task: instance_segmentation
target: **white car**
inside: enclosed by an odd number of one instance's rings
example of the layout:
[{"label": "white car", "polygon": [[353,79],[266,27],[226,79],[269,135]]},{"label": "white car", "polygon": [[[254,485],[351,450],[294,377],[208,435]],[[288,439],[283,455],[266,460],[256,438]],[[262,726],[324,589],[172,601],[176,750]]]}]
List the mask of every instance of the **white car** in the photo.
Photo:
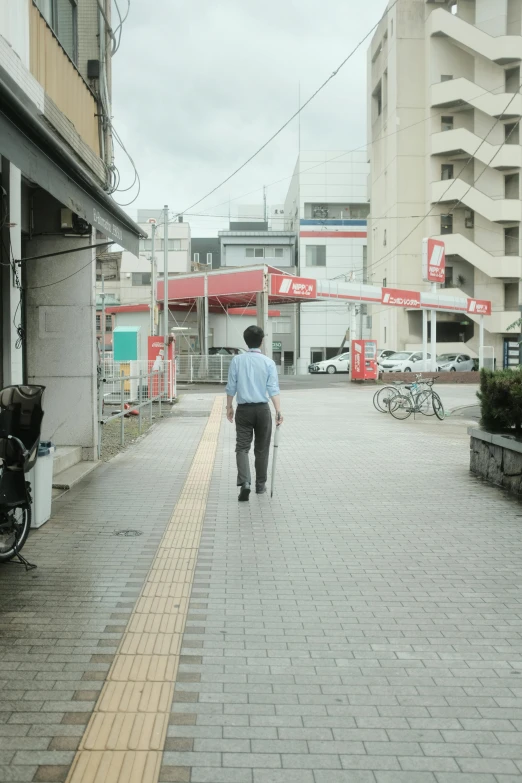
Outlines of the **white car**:
[{"label": "white car", "polygon": [[[380,367],[383,372],[425,372],[431,370],[431,353],[427,354],[428,360],[425,367],[422,352],[413,352],[403,351],[398,352],[387,358],[380,363]],[[437,363],[437,370],[439,368]]]},{"label": "white car", "polygon": [[377,361],[378,365],[380,365],[388,358],[397,352],[395,350],[385,349],[378,349],[377,352]]},{"label": "white car", "polygon": [[441,371],[474,371],[475,361],[469,355],[452,353],[448,353],[446,354],[442,354],[437,357],[437,362]]},{"label": "white car", "polygon": [[337,372],[350,372],[350,354],[348,351],[330,359],[315,363],[309,366],[309,371],[312,373],[320,373],[324,372],[329,374],[333,374]]}]

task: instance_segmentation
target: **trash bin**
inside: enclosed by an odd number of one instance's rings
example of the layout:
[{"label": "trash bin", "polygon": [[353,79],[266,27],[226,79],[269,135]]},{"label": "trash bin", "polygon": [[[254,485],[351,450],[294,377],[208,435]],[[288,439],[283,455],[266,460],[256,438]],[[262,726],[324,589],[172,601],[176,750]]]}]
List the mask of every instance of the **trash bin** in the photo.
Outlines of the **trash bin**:
[{"label": "trash bin", "polygon": [[33,501],[32,508],[32,513],[31,528],[38,528],[48,521],[51,515],[53,472],[53,462],[55,449],[54,444],[49,441],[41,441],[38,450],[38,457],[34,468],[30,471],[29,480],[31,484],[31,492]]}]

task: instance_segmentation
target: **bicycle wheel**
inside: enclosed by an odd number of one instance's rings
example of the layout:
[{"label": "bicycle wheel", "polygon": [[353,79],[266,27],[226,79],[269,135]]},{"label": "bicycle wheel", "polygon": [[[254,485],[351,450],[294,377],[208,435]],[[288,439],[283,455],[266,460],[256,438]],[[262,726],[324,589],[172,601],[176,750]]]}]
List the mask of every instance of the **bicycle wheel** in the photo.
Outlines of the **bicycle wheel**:
[{"label": "bicycle wheel", "polygon": [[31,522],[31,509],[28,507],[18,507],[4,511],[0,511],[0,563],[9,561],[18,554],[24,545],[28,536]]},{"label": "bicycle wheel", "polygon": [[399,394],[399,393],[396,387],[385,386],[376,392],[373,398],[373,404],[378,411],[386,413],[389,412],[389,405],[392,399]]},{"label": "bicycle wheel", "polygon": [[394,397],[389,407],[390,412],[392,416],[398,419],[403,420],[409,417],[413,411],[413,401],[407,396],[400,394]]},{"label": "bicycle wheel", "polygon": [[445,414],[442,402],[440,398],[436,392],[432,392],[432,399],[433,409],[435,414],[439,420],[443,420],[445,418]]},{"label": "bicycle wheel", "polygon": [[433,407],[432,398],[432,392],[428,390],[423,390],[416,395],[415,400],[415,407],[417,411],[426,416],[432,416],[435,412]]}]

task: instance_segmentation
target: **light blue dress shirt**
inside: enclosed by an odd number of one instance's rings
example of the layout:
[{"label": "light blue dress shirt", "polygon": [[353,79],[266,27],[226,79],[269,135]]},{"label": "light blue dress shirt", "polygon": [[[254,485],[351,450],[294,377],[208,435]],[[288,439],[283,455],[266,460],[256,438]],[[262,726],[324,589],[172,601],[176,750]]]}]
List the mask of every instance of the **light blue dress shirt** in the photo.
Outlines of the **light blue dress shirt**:
[{"label": "light blue dress shirt", "polygon": [[247,352],[235,356],[230,364],[226,394],[233,397],[237,394],[237,404],[254,403],[265,403],[270,398],[280,393],[276,366],[273,360],[263,354],[257,349],[252,349]]}]

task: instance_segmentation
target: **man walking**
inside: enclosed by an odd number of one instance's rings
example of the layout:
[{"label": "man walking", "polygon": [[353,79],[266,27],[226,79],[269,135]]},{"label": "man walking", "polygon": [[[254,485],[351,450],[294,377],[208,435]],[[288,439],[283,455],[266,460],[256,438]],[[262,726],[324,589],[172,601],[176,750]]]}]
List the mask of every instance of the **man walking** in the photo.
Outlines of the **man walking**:
[{"label": "man walking", "polygon": [[236,355],[230,365],[226,390],[227,398],[227,417],[231,424],[234,420],[233,398],[237,393],[236,428],[236,436],[237,484],[240,488],[239,501],[248,501],[251,489],[251,479],[249,459],[249,453],[253,437],[255,436],[254,452],[255,456],[256,486],[256,494],[266,493],[267,474],[272,427],[272,421],[268,400],[272,401],[276,414],[276,423],[278,427],[283,421],[280,408],[280,393],[275,362],[260,351],[265,334],[259,326],[249,326],[244,333],[244,339],[249,349],[247,353]]}]

